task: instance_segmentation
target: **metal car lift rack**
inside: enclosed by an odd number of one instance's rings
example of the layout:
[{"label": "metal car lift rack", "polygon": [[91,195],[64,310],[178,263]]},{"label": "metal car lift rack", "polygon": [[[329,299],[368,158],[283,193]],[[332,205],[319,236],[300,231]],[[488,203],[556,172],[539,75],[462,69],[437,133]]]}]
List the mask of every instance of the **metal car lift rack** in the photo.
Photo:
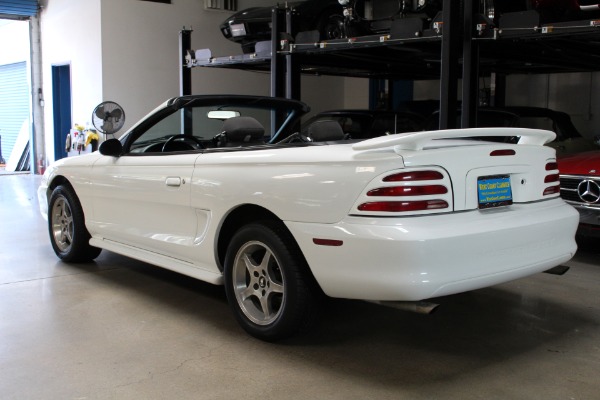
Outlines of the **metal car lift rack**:
[{"label": "metal car lift rack", "polygon": [[317,32],[291,32],[292,20],[295,16],[293,9],[274,7],[272,11],[272,41],[257,43],[256,53],[214,58],[209,50],[193,51],[191,45],[191,30],[182,30],[180,34],[181,94],[191,94],[191,69],[195,67],[224,68],[271,72],[271,96],[300,99],[300,85],[301,73],[386,79],[440,79],[440,129],[455,128],[458,124],[458,88],[460,83],[463,95],[460,125],[465,128],[475,126],[476,122],[480,76],[493,76],[495,80],[494,106],[504,105],[506,75],[516,73],[549,73],[598,71],[600,64],[600,20],[584,20],[543,24],[536,11],[531,11],[502,15],[497,26],[479,14],[477,0],[463,0],[463,16],[452,0],[443,0],[443,12],[435,18],[430,29],[420,29],[409,18],[394,20],[388,34],[319,41]]}]

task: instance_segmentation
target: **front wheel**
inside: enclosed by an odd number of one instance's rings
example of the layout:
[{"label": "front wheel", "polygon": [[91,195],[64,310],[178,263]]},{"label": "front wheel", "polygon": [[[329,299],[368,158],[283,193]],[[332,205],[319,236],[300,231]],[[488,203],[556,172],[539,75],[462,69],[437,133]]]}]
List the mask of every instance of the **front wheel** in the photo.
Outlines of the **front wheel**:
[{"label": "front wheel", "polygon": [[61,259],[66,262],[89,262],[96,258],[100,253],[101,249],[89,245],[90,235],[85,226],[84,214],[78,198],[70,187],[61,185],[55,188],[50,198],[49,204],[48,225],[51,243],[55,253]]},{"label": "front wheel", "polygon": [[236,319],[247,332],[261,340],[272,341],[283,339],[311,326],[316,317],[318,309],[319,290],[297,245],[289,233],[282,224],[271,222],[249,224],[243,227],[232,238],[226,254],[224,274],[226,295]]}]

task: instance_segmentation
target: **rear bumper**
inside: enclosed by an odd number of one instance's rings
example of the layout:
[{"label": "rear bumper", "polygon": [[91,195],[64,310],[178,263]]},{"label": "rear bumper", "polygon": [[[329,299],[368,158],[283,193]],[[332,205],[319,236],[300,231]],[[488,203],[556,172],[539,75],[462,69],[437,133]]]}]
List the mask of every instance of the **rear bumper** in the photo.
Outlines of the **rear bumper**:
[{"label": "rear bumper", "polygon": [[[326,294],[333,297],[373,300],[400,301],[419,300],[462,292],[490,286],[544,271],[567,261],[574,255],[576,248],[574,237],[579,218],[576,210],[559,199],[530,204],[515,204],[506,208],[404,218],[375,218],[349,217],[337,224],[314,224],[291,222],[286,223],[299,244],[316,279]],[[313,238],[340,240],[344,243],[339,246],[314,245]]]}]

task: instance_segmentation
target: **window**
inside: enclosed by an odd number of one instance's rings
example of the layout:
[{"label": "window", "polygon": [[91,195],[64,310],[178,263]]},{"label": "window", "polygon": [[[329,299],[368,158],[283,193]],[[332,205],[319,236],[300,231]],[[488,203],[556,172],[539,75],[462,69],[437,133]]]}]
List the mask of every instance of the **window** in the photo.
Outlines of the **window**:
[{"label": "window", "polygon": [[[232,111],[235,115],[255,118],[265,129],[264,135],[268,137],[272,136],[271,127],[272,110],[268,108],[263,109],[250,106],[223,105],[191,106],[185,107],[162,117],[146,128],[131,144],[129,149],[130,153],[153,153],[165,151],[162,146],[172,137],[181,135],[194,136],[186,142],[201,143],[203,148],[218,146],[216,137],[223,132],[223,124],[228,117],[220,118],[214,112]],[[171,147],[171,151],[190,150],[194,147],[180,145]]]}]

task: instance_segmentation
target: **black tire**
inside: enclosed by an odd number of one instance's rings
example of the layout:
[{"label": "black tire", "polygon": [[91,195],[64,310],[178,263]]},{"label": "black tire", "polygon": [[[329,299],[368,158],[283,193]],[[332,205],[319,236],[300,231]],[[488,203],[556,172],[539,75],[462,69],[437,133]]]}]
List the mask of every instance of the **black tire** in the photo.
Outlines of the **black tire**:
[{"label": "black tire", "polygon": [[283,339],[310,328],[316,320],[320,302],[321,292],[309,271],[305,260],[293,238],[281,223],[266,221],[259,223],[253,223],[243,227],[235,233],[227,249],[224,272],[225,288],[228,301],[238,322],[250,335],[265,341],[274,341]]},{"label": "black tire", "polygon": [[244,54],[250,54],[255,53],[255,47],[256,43],[254,42],[250,42],[252,43],[247,43],[241,44],[242,52]]},{"label": "black tire", "polygon": [[75,263],[91,261],[100,255],[101,249],[89,245],[90,235],[85,226],[84,214],[79,201],[72,188],[65,185],[59,185],[53,191],[50,198],[48,209],[48,224],[50,239],[54,251],[59,258],[66,262],[71,262]]},{"label": "black tire", "polygon": [[317,26],[318,32],[319,30],[320,40],[326,40],[341,39],[346,37],[346,29],[344,25],[344,16],[337,12],[333,11],[326,11],[319,19]]}]

